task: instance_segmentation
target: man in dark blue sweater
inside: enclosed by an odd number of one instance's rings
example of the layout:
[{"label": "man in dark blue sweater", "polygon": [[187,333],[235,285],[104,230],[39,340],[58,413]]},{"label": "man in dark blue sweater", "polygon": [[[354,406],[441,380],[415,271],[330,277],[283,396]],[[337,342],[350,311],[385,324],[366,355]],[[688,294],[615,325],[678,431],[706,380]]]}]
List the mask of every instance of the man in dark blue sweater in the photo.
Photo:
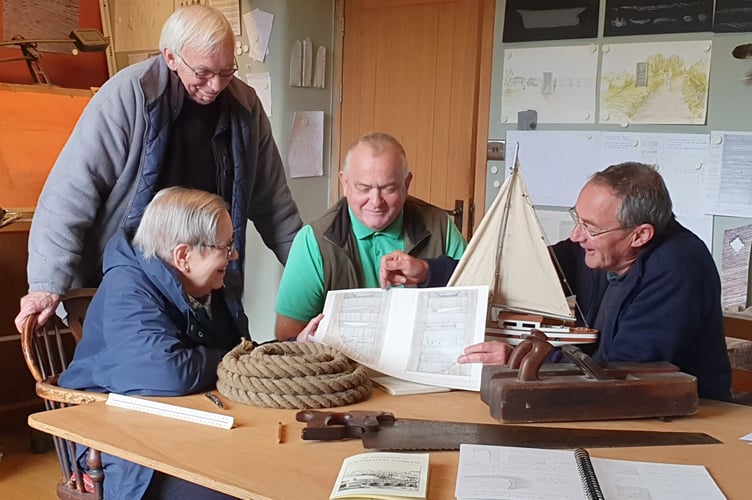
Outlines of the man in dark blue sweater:
[{"label": "man in dark blue sweater", "polygon": [[[600,363],[666,361],[697,377],[699,397],[730,401],[731,371],[723,333],[720,279],[714,262],[705,244],[675,220],[670,197],[662,178],[655,169],[647,165],[629,162],[615,165],[593,175],[580,192],[575,206],[570,209],[575,226],[569,239],[558,243],[552,247],[567,280],[575,293],[582,312],[577,323],[587,323],[600,331],[600,340],[592,357]],[[382,262],[382,284],[414,283],[424,286],[442,286],[458,262],[445,258],[417,262],[399,254],[389,254]],[[511,345],[495,341],[468,346],[459,362],[507,363]]]}]

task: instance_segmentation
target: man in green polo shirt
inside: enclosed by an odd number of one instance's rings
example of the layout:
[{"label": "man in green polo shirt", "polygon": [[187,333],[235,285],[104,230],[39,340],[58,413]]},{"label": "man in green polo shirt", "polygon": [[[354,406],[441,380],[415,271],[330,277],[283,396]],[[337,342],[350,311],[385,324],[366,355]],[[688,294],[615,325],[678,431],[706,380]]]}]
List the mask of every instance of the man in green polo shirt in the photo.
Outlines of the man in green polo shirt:
[{"label": "man in green polo shirt", "polygon": [[459,259],[467,246],[465,240],[445,211],[407,194],[412,175],[409,171],[404,149],[396,139],[388,134],[375,132],[360,137],[348,150],[340,176],[343,197],[320,218],[303,227],[294,239],[282,277],[276,303],[276,336],[280,341],[295,337],[312,318],[322,312],[327,291],[354,288],[376,288],[380,286],[379,273],[381,258],[397,249],[415,257],[434,258],[443,255]]}]

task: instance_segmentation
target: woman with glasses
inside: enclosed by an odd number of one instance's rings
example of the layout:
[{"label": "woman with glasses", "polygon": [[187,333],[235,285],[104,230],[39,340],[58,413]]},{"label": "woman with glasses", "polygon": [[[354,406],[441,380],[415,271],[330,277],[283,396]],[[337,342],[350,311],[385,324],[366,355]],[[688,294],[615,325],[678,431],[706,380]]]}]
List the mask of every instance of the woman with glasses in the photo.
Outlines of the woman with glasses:
[{"label": "woman with glasses", "polygon": [[[249,338],[246,318],[239,297],[230,289],[223,286],[227,265],[238,256],[233,246],[233,230],[226,204],[219,196],[202,191],[175,187],[161,190],[147,207],[135,233],[121,231],[108,243],[104,256],[104,277],[87,311],[83,335],[68,369],[60,375],[59,385],[66,388],[134,395],[175,396],[210,390],[215,387],[218,365],[224,355],[244,338]],[[217,493],[108,455],[102,455],[105,471],[104,496],[111,499],[154,498],[226,498]]]},{"label": "woman with glasses", "polygon": [[[224,284],[227,266],[238,257],[234,244],[233,228],[226,203],[217,195],[203,191],[172,186],[160,191],[148,205],[136,231],[119,231],[105,249],[102,281],[87,311],[83,337],[77,347],[71,364],[60,376],[59,385],[68,388],[118,394],[158,396],[176,396],[207,391],[216,387],[217,368],[224,355],[242,340],[250,338],[240,296]],[[104,497],[110,499],[156,498],[206,499],[227,498],[227,496],[103,453],[102,457],[105,470]],[[318,322],[313,322],[301,333],[306,336],[316,328]],[[87,449],[81,449],[79,455],[82,461]]]}]

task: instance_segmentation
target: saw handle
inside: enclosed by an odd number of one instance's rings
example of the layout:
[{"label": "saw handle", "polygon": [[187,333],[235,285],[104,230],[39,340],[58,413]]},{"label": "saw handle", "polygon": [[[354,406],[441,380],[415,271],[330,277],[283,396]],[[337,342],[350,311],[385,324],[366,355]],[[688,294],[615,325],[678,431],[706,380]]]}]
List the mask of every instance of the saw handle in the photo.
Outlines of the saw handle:
[{"label": "saw handle", "polygon": [[300,422],[306,422],[306,426],[302,431],[301,437],[305,440],[334,440],[358,438],[365,432],[376,432],[384,425],[390,425],[394,423],[394,416],[390,413],[378,411],[361,411],[339,412],[308,410],[296,412],[296,420]]}]

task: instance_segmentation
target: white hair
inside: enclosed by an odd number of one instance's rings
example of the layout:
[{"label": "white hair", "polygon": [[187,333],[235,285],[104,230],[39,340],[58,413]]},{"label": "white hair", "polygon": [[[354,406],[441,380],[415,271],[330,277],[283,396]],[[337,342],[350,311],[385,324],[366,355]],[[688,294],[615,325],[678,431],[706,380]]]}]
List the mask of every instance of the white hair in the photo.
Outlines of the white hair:
[{"label": "white hair", "polygon": [[228,211],[227,205],[218,195],[198,190],[179,187],[169,187],[158,192],[146,208],[133,239],[133,246],[144,254],[146,258],[158,257],[168,262],[176,246],[180,244],[203,247],[217,244],[216,237],[217,226],[220,215]]},{"label": "white hair", "polygon": [[176,10],[168,17],[163,26],[159,43],[160,51],[167,49],[174,53],[180,53],[187,44],[201,53],[214,53],[220,50],[230,41],[233,45],[235,41],[234,33],[230,24],[223,14],[215,8],[204,5],[190,5]]}]

